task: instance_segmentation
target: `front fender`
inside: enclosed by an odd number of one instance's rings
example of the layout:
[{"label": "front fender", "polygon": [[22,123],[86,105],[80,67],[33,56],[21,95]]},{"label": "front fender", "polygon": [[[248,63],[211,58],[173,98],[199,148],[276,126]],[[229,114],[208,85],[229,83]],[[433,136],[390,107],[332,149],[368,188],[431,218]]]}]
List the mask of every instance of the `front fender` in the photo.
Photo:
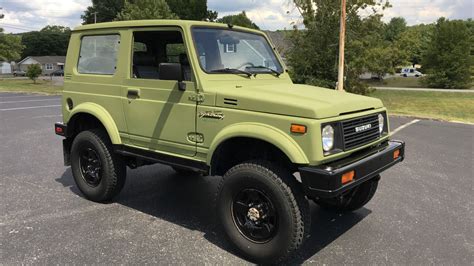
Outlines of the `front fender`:
[{"label": "front fender", "polygon": [[244,137],[253,138],[268,142],[281,150],[293,163],[300,164],[309,164],[308,159],[301,148],[289,135],[278,129],[265,124],[253,123],[238,123],[226,127],[217,134],[211,144],[207,158],[207,162],[210,166],[214,152],[220,144],[229,139],[236,137]]},{"label": "front fender", "polygon": [[70,121],[76,114],[85,113],[89,114],[93,116],[99,120],[105,128],[111,140],[112,144],[122,144],[118,129],[111,115],[107,111],[106,109],[99,105],[91,102],[85,102],[87,103],[82,103],[76,106],[71,112],[69,116]]}]

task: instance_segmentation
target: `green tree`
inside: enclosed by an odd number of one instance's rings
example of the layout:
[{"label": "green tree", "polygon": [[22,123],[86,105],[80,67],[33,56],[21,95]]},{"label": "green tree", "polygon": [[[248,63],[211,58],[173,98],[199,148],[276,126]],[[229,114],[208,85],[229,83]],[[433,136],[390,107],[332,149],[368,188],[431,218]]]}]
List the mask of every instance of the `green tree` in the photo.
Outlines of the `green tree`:
[{"label": "green tree", "polygon": [[211,22],[213,22],[217,20],[218,16],[218,12],[216,11],[208,10],[207,13],[207,17],[206,19]]},{"label": "green tree", "polygon": [[422,64],[422,59],[425,53],[428,48],[428,44],[431,38],[431,33],[433,29],[433,25],[427,25],[422,24],[418,25],[409,27],[403,32],[399,35],[398,39],[394,41],[393,45],[403,52],[407,60],[413,65],[418,64]]},{"label": "green tree", "polygon": [[38,64],[31,64],[33,65],[29,65],[26,72],[26,76],[30,79],[34,81],[35,84],[37,79],[41,74],[42,72],[41,66]]},{"label": "green tree", "polygon": [[[295,0],[296,5],[303,17],[303,22],[305,26],[305,30],[296,29],[288,35],[294,47],[288,52],[288,59],[292,72],[292,77],[296,83],[306,83],[323,87],[334,88],[337,80],[338,53],[340,18],[340,1],[326,0]],[[371,69],[379,73],[388,70],[392,71],[397,62],[391,61],[395,58],[388,55],[394,51],[390,49],[390,43],[384,40],[384,24],[381,20],[382,16],[376,10],[388,8],[390,4],[386,1],[372,0],[349,0],[347,4],[347,19],[345,61],[345,72],[346,80],[344,88],[348,91],[363,94],[367,92],[367,86],[359,81],[359,75]],[[383,63],[388,69],[381,70]]]},{"label": "green tree", "polygon": [[31,56],[53,56],[55,55],[62,56],[66,55],[67,50],[70,36],[71,32],[69,28],[61,26],[51,25],[53,26],[47,26],[41,30],[37,31],[29,32],[22,34],[22,43],[25,47],[22,54],[22,57]]},{"label": "green tree", "polygon": [[407,27],[406,20],[402,17],[395,17],[390,20],[390,22],[386,25],[385,30],[385,39],[388,41],[393,42],[398,39],[401,34],[405,31]]},{"label": "green tree", "polygon": [[207,20],[214,21],[217,17],[217,12],[208,10],[207,7],[207,0],[166,0],[172,12],[176,14],[180,19],[191,20]]},{"label": "green tree", "polygon": [[242,11],[241,13],[235,15],[231,15],[225,16],[217,20],[216,22],[221,23],[230,24],[249,28],[258,29],[259,29],[259,27],[247,17],[246,11]]},{"label": "green tree", "polygon": [[0,28],[0,61],[13,61],[17,60],[21,58],[21,54],[24,47],[21,42],[21,37],[10,34],[6,34],[4,33],[2,28]]},{"label": "green tree", "polygon": [[457,20],[448,20],[444,18],[440,18],[436,23],[431,40],[428,45],[428,49],[423,60],[423,67],[428,75],[424,80],[425,84],[431,87],[437,87],[449,89],[463,89],[471,87],[471,80],[470,69],[472,65],[471,53],[472,49],[472,32],[465,21]]},{"label": "green tree", "polygon": [[82,21],[83,19],[83,24],[90,24],[94,23],[95,16],[97,20],[97,23],[104,22],[109,22],[114,20],[117,16],[117,14],[121,12],[124,7],[125,0],[92,0],[92,6],[87,7],[87,8],[81,16]]},{"label": "green tree", "polygon": [[126,1],[123,9],[117,16],[116,20],[129,20],[152,19],[178,19],[178,16],[172,12],[165,0],[129,0],[131,1]]}]

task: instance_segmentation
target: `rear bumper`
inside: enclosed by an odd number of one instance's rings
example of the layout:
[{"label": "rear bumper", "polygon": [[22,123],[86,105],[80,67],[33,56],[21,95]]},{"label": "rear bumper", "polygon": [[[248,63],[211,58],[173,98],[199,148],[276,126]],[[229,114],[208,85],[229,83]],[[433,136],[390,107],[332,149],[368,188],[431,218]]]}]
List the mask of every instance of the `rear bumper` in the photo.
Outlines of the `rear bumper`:
[{"label": "rear bumper", "polygon": [[67,138],[68,136],[67,128],[67,124],[61,123],[62,122],[58,122],[54,124],[55,129],[55,133],[58,135],[66,138],[62,140],[63,144],[63,149],[64,165],[69,167],[70,163],[70,155],[71,143],[72,145],[71,139]]},{"label": "rear bumper", "polygon": [[[360,184],[374,178],[378,178],[378,174],[398,163],[404,160],[405,151],[405,143],[401,141],[388,141],[387,143],[364,152],[354,154],[347,158],[319,166],[311,167],[300,167],[299,170],[306,195],[310,198],[330,198],[335,197]],[[354,180],[346,184],[342,184],[341,179],[343,174],[351,171],[355,171]],[[394,152],[399,149],[399,156],[394,159]]]},{"label": "rear bumper", "polygon": [[67,136],[67,125],[61,122],[56,122],[55,125],[55,133],[58,135],[65,137]]}]

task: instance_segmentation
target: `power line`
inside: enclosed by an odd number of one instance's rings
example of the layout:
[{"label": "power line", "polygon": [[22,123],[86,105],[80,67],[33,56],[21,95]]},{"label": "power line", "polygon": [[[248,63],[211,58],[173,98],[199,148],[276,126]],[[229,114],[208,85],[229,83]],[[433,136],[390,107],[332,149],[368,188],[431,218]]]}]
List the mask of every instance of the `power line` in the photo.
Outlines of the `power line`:
[{"label": "power line", "polygon": [[[18,26],[11,26],[0,24],[0,27],[8,28],[13,29],[24,31],[24,32],[28,32],[33,31],[32,29],[22,28],[24,27]],[[33,30],[36,31],[38,31],[38,29]]]},{"label": "power line", "polygon": [[20,27],[24,29],[31,30],[38,30],[37,28],[20,25],[12,24],[5,23],[1,23],[2,26],[9,27]]}]

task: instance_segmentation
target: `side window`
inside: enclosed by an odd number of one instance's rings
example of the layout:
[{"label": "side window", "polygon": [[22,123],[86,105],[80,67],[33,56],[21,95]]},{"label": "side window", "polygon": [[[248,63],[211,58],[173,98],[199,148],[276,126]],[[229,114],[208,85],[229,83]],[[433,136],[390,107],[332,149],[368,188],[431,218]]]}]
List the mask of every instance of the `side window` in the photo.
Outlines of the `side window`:
[{"label": "side window", "polygon": [[185,54],[186,54],[186,48],[183,43],[171,43],[166,45],[166,53],[168,60],[169,63],[180,63],[180,55]]},{"label": "side window", "polygon": [[96,74],[113,75],[116,70],[117,57],[120,41],[120,35],[97,35],[95,36],[85,36],[82,38],[79,58],[78,67],[78,72],[84,74]]},{"label": "side window", "polygon": [[192,81],[192,75],[186,49],[181,32],[177,31],[167,31],[136,31],[133,35],[134,40],[133,47],[132,78],[145,79],[168,80],[167,72],[160,73],[160,65],[168,63],[180,64],[183,78],[186,81]]},{"label": "side window", "polygon": [[147,48],[146,44],[145,44],[141,42],[134,42],[134,52],[145,52],[145,53],[147,52]]}]

